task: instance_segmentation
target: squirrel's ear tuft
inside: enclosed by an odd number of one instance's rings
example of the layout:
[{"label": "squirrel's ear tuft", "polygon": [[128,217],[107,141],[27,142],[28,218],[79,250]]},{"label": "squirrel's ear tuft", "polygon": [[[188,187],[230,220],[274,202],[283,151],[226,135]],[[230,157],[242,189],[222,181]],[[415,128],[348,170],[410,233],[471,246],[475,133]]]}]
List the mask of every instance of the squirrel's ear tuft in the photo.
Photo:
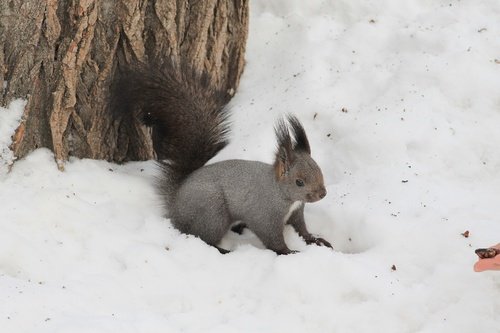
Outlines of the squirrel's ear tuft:
[{"label": "squirrel's ear tuft", "polygon": [[283,119],[279,119],[275,126],[275,131],[277,139],[278,146],[277,148],[274,166],[277,179],[280,179],[285,176],[288,172],[293,162],[294,155],[293,154],[292,139],[290,133],[286,124]]},{"label": "squirrel's ear tuft", "polygon": [[305,130],[300,122],[296,116],[292,115],[288,115],[287,119],[291,126],[294,140],[293,150],[298,151],[307,152],[310,156],[311,151],[308,139]]}]

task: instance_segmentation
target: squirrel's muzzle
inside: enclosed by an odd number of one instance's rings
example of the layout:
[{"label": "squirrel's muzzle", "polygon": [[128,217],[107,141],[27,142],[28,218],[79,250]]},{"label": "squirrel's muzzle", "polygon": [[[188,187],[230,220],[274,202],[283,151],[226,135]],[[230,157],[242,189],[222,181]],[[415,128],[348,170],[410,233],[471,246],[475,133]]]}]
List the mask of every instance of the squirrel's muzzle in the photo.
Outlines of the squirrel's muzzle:
[{"label": "squirrel's muzzle", "polygon": [[307,201],[310,202],[314,202],[318,201],[322,199],[326,196],[327,192],[325,187],[323,186],[322,186],[318,188],[318,189],[311,193],[307,194]]}]

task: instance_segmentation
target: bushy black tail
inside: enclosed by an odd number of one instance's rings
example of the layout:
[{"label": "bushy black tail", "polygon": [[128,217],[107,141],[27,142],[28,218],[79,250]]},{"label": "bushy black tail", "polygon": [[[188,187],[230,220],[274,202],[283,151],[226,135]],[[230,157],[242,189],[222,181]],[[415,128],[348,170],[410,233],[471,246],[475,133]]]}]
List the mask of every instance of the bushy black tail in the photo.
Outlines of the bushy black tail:
[{"label": "bushy black tail", "polygon": [[159,160],[163,161],[167,179],[166,192],[172,192],[191,173],[201,167],[227,145],[228,123],[228,111],[225,107],[230,99],[230,95],[214,88],[208,75],[197,73],[186,66],[164,65],[160,68],[153,66],[140,64],[132,67],[120,73],[112,88],[111,109],[115,116],[121,118],[125,121],[134,121],[138,120],[153,128],[153,144]]}]

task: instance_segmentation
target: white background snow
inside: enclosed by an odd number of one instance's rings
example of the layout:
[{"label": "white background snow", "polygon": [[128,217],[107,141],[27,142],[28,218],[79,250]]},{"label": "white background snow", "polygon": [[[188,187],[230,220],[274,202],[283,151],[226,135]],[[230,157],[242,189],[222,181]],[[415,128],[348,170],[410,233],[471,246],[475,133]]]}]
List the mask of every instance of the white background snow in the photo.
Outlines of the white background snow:
[{"label": "white background snow", "polygon": [[[0,332],[421,332],[500,332],[500,272],[473,273],[474,249],[500,243],[500,0],[406,0],[354,1],[252,0],[246,69],[237,95],[233,100],[233,143],[215,159],[240,158],[272,161],[275,142],[272,129],[274,120],[285,111],[297,114],[307,129],[315,158],[322,167],[329,192],[324,200],[306,207],[306,220],[311,230],[334,244],[335,250],[305,245],[291,229],[286,230],[287,243],[301,253],[279,257],[267,250],[247,231],[243,236],[229,235],[222,244],[235,250],[224,257],[198,239],[179,234],[165,218],[154,187],[156,171],[152,162],[132,163],[121,166],[94,160],[71,160],[60,173],[49,150],[39,149],[16,163],[9,174],[5,166],[12,157],[6,151],[23,103],[0,109],[0,297]],[[469,229],[469,239],[460,234]]]}]

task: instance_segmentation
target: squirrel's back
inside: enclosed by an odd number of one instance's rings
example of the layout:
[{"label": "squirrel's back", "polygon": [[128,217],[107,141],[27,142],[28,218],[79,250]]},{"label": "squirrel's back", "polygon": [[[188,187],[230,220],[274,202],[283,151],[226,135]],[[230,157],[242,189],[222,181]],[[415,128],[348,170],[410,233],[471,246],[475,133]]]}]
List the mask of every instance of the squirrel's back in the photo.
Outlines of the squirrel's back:
[{"label": "squirrel's back", "polygon": [[[249,210],[254,210],[265,202],[272,204],[276,209],[280,209],[281,204],[285,210],[287,203],[275,179],[275,174],[273,166],[269,164],[257,161],[241,160],[234,159],[223,161],[208,165],[192,173],[189,177],[189,181],[182,184],[178,192],[179,202],[186,200],[196,192],[202,191],[211,184],[216,184],[217,189],[223,192],[226,198],[227,208],[231,214],[233,219],[237,220],[243,218]],[[185,194],[186,198],[179,198]]]}]

